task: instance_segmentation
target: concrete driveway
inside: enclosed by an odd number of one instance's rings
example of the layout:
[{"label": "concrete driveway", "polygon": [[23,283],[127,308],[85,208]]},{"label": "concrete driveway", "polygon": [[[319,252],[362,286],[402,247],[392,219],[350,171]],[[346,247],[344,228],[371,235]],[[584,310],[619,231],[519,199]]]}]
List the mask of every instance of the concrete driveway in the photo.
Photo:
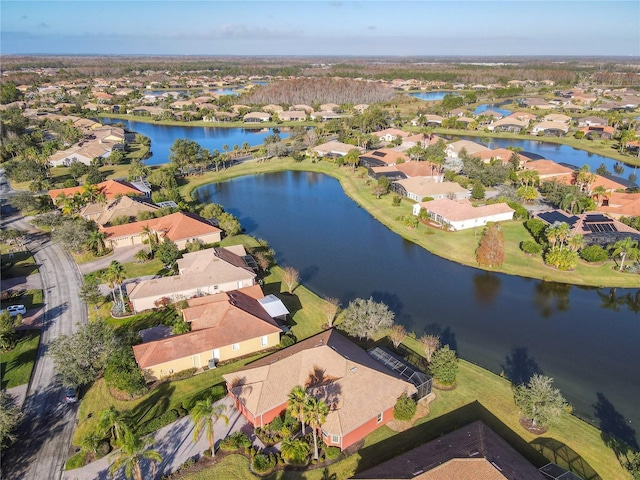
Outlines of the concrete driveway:
[{"label": "concrete driveway", "polygon": [[111,254],[104,257],[101,257],[93,261],[85,263],[79,265],[80,272],[84,275],[105,268],[109,267],[110,263],[115,260],[121,263],[124,263],[134,261],[135,254],[140,250],[147,247],[143,245],[134,245],[126,247],[122,247],[114,250]]},{"label": "concrete driveway", "polygon": [[[151,474],[150,462],[142,460],[143,478],[148,479],[159,478],[175,471],[186,461],[191,458],[198,459],[209,446],[205,433],[203,432],[197,442],[193,442],[193,433],[194,425],[190,415],[160,429],[153,434],[154,443],[150,448],[159,452],[164,459],[157,467],[155,478]],[[86,466],[81,468],[63,472],[62,480],[105,480],[113,478],[113,480],[125,480],[123,469],[119,470],[112,478],[109,473],[109,469],[118,452],[113,452],[108,455]],[[231,434],[242,429],[247,424],[246,420],[235,407],[233,400],[227,396],[218,402],[226,406],[225,414],[230,418],[228,424],[219,419],[214,425],[216,447],[222,439]]]}]

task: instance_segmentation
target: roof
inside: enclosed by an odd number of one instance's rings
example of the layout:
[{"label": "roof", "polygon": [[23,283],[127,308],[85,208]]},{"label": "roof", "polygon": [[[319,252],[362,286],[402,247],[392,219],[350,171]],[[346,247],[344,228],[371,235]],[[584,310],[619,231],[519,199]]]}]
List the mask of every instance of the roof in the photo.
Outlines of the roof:
[{"label": "roof", "polygon": [[434,172],[435,166],[431,162],[425,161],[409,161],[411,162],[406,162],[396,165],[394,168],[403,173],[408,177],[421,177],[432,176]]},{"label": "roof", "polygon": [[536,124],[533,128],[538,131],[541,130],[559,130],[564,132],[568,132],[569,128],[568,124],[564,122],[556,121],[544,121]]},{"label": "roof", "polygon": [[350,150],[355,148],[361,151],[361,152],[365,150],[360,147],[354,146],[355,145],[348,144],[333,140],[313,147],[313,151],[314,150],[323,155],[332,154],[346,155]]},{"label": "roof", "polygon": [[478,152],[482,151],[486,151],[491,150],[485,146],[475,142],[467,140],[459,140],[451,143],[447,146],[447,150],[454,152],[459,154],[463,148],[466,150],[467,154],[472,155]]},{"label": "roof", "polygon": [[[142,298],[167,296],[179,292],[198,289],[225,283],[254,279],[256,275],[251,269],[235,266],[212,254],[210,261],[206,264],[206,268],[192,271],[187,270],[184,274],[180,268],[181,274],[172,276],[143,281],[136,284],[127,284],[129,298],[133,300]],[[201,250],[202,253],[213,249]]]},{"label": "roof", "polygon": [[602,197],[608,199],[608,206],[600,206],[596,209],[599,211],[617,215],[632,216],[640,216],[640,193],[629,193],[610,192]]},{"label": "roof", "polygon": [[377,137],[381,137],[385,136],[390,135],[394,137],[404,137],[402,138],[408,137],[412,134],[395,128],[389,128],[379,131],[371,133]]},{"label": "roof", "polygon": [[261,299],[258,299],[258,301],[267,312],[270,316],[274,318],[287,315],[290,313],[282,301],[277,297],[273,293]]},{"label": "roof", "polygon": [[134,355],[140,368],[146,368],[215,349],[249,340],[281,331],[273,319],[269,316],[256,299],[244,294],[239,290],[216,295],[217,301],[205,305],[190,307],[183,310],[184,319],[192,324],[192,332],[137,345],[133,347]]},{"label": "roof", "polygon": [[[115,180],[109,180],[96,184],[96,186],[108,199],[118,196],[131,194],[136,195],[141,195],[142,193],[127,182]],[[49,196],[55,201],[60,194],[64,194],[66,196],[72,196],[78,193],[82,193],[84,186],[79,186],[77,187],[73,187],[49,190]]]},{"label": "roof", "polygon": [[447,198],[440,199],[427,202],[420,203],[428,212],[432,212],[440,215],[449,221],[462,221],[485,217],[515,211],[505,203],[498,203],[484,206],[474,207],[469,200],[465,199],[459,200],[451,200]]},{"label": "roof", "polygon": [[468,190],[455,182],[437,182],[430,178],[418,177],[414,177],[395,181],[393,182],[401,185],[409,192],[417,195],[421,197],[439,195],[451,193],[463,193],[468,194]]},{"label": "roof", "polygon": [[504,148],[498,148],[491,150],[484,150],[471,155],[485,160],[498,159],[505,163],[509,162],[514,152],[519,158],[520,163],[526,162],[529,158],[519,152],[515,152],[511,150]]},{"label": "roof", "polygon": [[327,402],[330,411],[322,428],[330,434],[345,435],[395,405],[398,397],[403,393],[414,394],[417,390],[412,384],[403,380],[390,370],[380,364],[362,349],[334,330],[328,330],[257,361],[245,368],[233,373],[223,375],[232,392],[255,417],[287,404],[289,392],[297,385],[305,386],[310,394]]},{"label": "roof", "polygon": [[108,239],[115,239],[121,237],[141,234],[146,226],[151,231],[158,233],[160,237],[175,241],[197,237],[222,231],[199,216],[191,213],[177,212],[166,216],[150,220],[103,228],[103,230],[106,234]]},{"label": "roof", "polygon": [[135,217],[142,211],[153,212],[157,211],[159,207],[155,205],[133,198],[126,196],[109,199],[106,204],[102,203],[89,203],[79,211],[79,215],[86,217],[96,217],[92,219],[100,225],[107,225],[112,219],[123,216],[130,217]]},{"label": "roof", "polygon": [[542,159],[540,160],[534,160],[525,163],[523,168],[526,170],[534,170],[538,172],[540,178],[542,179],[553,176],[569,175],[573,175],[574,170],[568,167],[559,164],[551,160]]},{"label": "roof", "polygon": [[360,156],[360,158],[367,158],[375,160],[385,164],[390,165],[397,164],[398,160],[407,160],[407,156],[403,152],[399,152],[395,150],[387,148],[381,148],[367,153]]},{"label": "roof", "polygon": [[505,480],[517,480],[522,479],[541,480],[545,478],[531,463],[495,432],[479,420],[465,426],[431,441],[355,475],[356,479],[390,479],[411,478],[421,480]]}]

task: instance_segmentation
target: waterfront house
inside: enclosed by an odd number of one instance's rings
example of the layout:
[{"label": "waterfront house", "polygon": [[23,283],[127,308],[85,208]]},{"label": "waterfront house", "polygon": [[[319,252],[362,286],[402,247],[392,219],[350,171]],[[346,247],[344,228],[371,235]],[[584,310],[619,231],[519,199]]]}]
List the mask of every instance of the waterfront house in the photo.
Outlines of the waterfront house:
[{"label": "waterfront house", "polygon": [[[124,196],[142,196],[146,195],[132,184],[133,183],[117,180],[108,180],[95,185],[98,194],[102,194],[109,200]],[[82,194],[85,190],[85,186],[78,186],[76,187],[72,187],[49,190],[49,195],[55,204],[57,204],[60,198],[65,197],[73,196],[77,194]]]},{"label": "waterfront house", "polygon": [[462,187],[456,182],[437,182],[432,178],[415,177],[395,181],[391,186],[392,190],[401,195],[420,203],[425,197],[429,197],[433,199],[449,198],[454,199],[461,199],[468,198],[470,194],[469,190]]},{"label": "waterfront house", "polygon": [[558,136],[562,136],[569,132],[569,127],[567,123],[559,121],[544,121],[534,125],[532,129],[531,133],[535,135]]},{"label": "waterfront house", "polygon": [[243,115],[243,122],[254,123],[267,122],[271,120],[271,114],[264,112],[251,112]]},{"label": "waterfront house", "polygon": [[95,221],[98,225],[103,226],[110,224],[114,219],[125,217],[131,220],[136,218],[140,213],[145,212],[156,213],[159,207],[139,199],[126,196],[119,196],[121,197],[108,199],[105,203],[90,203],[86,205],[80,210],[79,215],[88,220]]},{"label": "waterfront house", "polygon": [[317,153],[319,157],[326,157],[333,158],[342,157],[346,156],[349,151],[354,148],[358,150],[363,153],[365,150],[361,147],[357,147],[353,145],[344,143],[334,140],[316,146],[311,149]]},{"label": "waterfront house", "polygon": [[290,391],[297,386],[303,386],[309,395],[324,400],[330,410],[321,429],[322,440],[328,445],[344,449],[354,444],[379,427],[393,419],[393,410],[398,398],[403,394],[412,396],[419,391],[416,387],[385,366],[365,351],[334,330],[328,330],[261,359],[238,371],[223,375],[229,394],[244,417],[255,427],[263,427],[272,421],[286,409]]},{"label": "waterfront house", "polygon": [[360,165],[368,168],[382,166],[393,166],[400,162],[408,160],[408,157],[402,152],[388,148],[383,148],[369,152],[360,156]]},{"label": "waterfront house", "polygon": [[440,198],[442,199],[425,202],[416,203],[413,207],[413,214],[417,216],[423,207],[430,219],[454,231],[484,226],[490,222],[508,221],[513,219],[514,210],[505,203],[498,203],[484,206],[474,207],[468,199],[454,200],[447,198]]}]

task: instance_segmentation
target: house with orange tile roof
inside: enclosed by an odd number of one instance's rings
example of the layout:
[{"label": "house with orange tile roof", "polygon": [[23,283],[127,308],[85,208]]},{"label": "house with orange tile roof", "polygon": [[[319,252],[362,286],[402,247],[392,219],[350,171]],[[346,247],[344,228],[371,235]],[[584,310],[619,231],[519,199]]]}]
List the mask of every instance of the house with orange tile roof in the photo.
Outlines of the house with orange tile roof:
[{"label": "house with orange tile roof", "polygon": [[596,197],[598,205],[596,211],[604,213],[614,218],[618,219],[623,216],[630,217],[640,217],[640,193],[625,193],[612,191]]},{"label": "house with orange tile roof", "polygon": [[610,126],[591,125],[591,126],[580,127],[580,131],[584,132],[586,138],[592,139],[596,138],[609,139],[613,138],[615,134],[615,128]]},{"label": "house with orange tile roof", "polygon": [[514,210],[505,203],[499,203],[475,207],[471,203],[468,199],[454,200],[447,198],[441,198],[441,199],[417,203],[413,205],[413,214],[418,216],[421,209],[425,209],[430,219],[450,229],[455,231],[484,226],[490,222],[508,221],[513,219]]},{"label": "house with orange tile roof", "polygon": [[416,386],[402,377],[333,329],[316,335],[261,359],[238,371],[223,375],[229,394],[234,400],[238,409],[254,427],[261,427],[271,422],[286,409],[289,394],[294,387],[301,386],[313,397],[324,400],[330,409],[322,426],[322,439],[327,445],[344,449],[352,445],[393,418],[393,410],[398,398],[404,393],[411,397],[418,392]]},{"label": "house with orange tile roof", "polygon": [[360,165],[367,168],[381,166],[394,166],[400,161],[407,161],[408,157],[405,153],[394,149],[386,148],[381,148],[364,154],[360,156]]},{"label": "house with orange tile roof", "polygon": [[256,274],[252,266],[251,258],[247,254],[242,244],[225,247],[217,247],[184,254],[182,258],[177,261],[178,269],[178,275],[130,283],[126,285],[128,296],[135,312],[156,308],[156,302],[162,299],[172,303],[192,298],[240,289],[255,285]]},{"label": "house with orange tile roof", "polygon": [[[121,196],[144,196],[144,193],[128,182],[117,180],[108,180],[95,185],[97,186],[98,193],[104,194],[107,199],[114,199]],[[81,186],[73,187],[49,190],[49,194],[55,205],[62,194],[66,197],[72,196],[83,193],[85,187]]]},{"label": "house with orange tile roof", "polygon": [[540,181],[547,181],[552,180],[561,182],[567,184],[571,184],[574,174],[574,169],[559,164],[551,160],[543,159],[526,162],[523,167],[526,170],[537,171]]},{"label": "house with orange tile roof", "polygon": [[492,160],[498,160],[505,164],[509,163],[515,152],[519,159],[519,165],[522,166],[530,159],[522,154],[505,148],[499,148],[491,150],[482,150],[470,155],[482,159],[484,163],[490,164]]},{"label": "house with orange tile roof", "polygon": [[460,140],[451,143],[447,145],[445,152],[449,158],[459,158],[460,152],[464,149],[468,155],[474,155],[480,152],[490,151],[491,149],[479,143],[467,140]]},{"label": "house with orange tile roof", "polygon": [[133,245],[141,245],[148,239],[144,229],[146,228],[161,241],[165,239],[171,240],[181,249],[186,248],[188,242],[198,241],[207,244],[221,241],[221,230],[213,225],[203,218],[191,213],[177,212],[163,217],[121,225],[100,228],[106,235],[106,241],[113,249]]},{"label": "house with orange tile roof", "polygon": [[282,330],[277,321],[272,318],[259,301],[265,297],[258,284],[250,287],[197,298],[197,303],[182,310],[183,319],[191,325],[191,332],[140,344],[133,347],[134,355],[139,366],[143,371],[147,381],[156,381],[173,373],[193,368],[213,367],[216,363],[226,361],[274,347],[279,343]]}]

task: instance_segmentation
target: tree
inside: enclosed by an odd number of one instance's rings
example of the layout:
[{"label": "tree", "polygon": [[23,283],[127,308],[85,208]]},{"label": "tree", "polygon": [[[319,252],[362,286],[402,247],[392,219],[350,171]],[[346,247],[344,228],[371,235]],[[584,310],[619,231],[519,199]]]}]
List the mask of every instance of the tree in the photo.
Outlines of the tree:
[{"label": "tree", "polygon": [[4,310],[0,313],[0,350],[10,350],[16,345],[16,328],[21,322],[22,318],[21,314],[12,318],[8,311]]},{"label": "tree", "polygon": [[112,444],[116,446],[121,445],[125,440],[126,433],[133,433],[134,419],[130,411],[118,411],[112,404],[112,406],[99,412],[98,416],[98,420],[96,428],[97,432],[103,436],[108,435]]},{"label": "tree", "polygon": [[305,435],[305,407],[308,395],[304,387],[299,385],[294,387],[288,395],[287,411],[296,419],[301,422],[302,430],[302,434]]},{"label": "tree", "polygon": [[86,278],[80,290],[79,294],[79,298],[83,301],[88,304],[94,305],[95,309],[98,310],[98,303],[105,299],[100,291],[98,285],[98,280],[94,277],[91,276]]},{"label": "tree", "polygon": [[353,172],[355,169],[359,162],[360,152],[357,148],[351,148],[347,153],[344,158],[345,163],[346,163],[351,166]]},{"label": "tree", "polygon": [[388,336],[397,351],[401,343],[407,336],[407,332],[404,326],[399,324],[394,324],[389,328],[388,332]]},{"label": "tree", "polygon": [[[118,287],[119,292],[120,296],[120,302],[123,307],[124,305],[124,301],[122,289],[122,284],[126,278],[126,274],[124,268],[122,264],[116,260],[112,260],[107,270],[104,275],[105,279],[110,285],[114,285]],[[114,303],[116,300],[114,297]]]},{"label": "tree", "polygon": [[405,393],[402,393],[395,404],[393,413],[394,419],[404,421],[408,421],[412,419],[416,412],[417,408],[417,402],[413,398],[409,396]]},{"label": "tree", "polygon": [[638,248],[638,241],[633,239],[630,237],[626,237],[623,239],[618,241],[609,247],[610,250],[612,250],[611,257],[620,257],[620,264],[619,271],[623,271],[624,267],[624,263],[627,258],[631,260],[637,260],[640,256],[640,251]]},{"label": "tree", "polygon": [[325,297],[324,302],[321,307],[327,318],[327,325],[331,328],[338,312],[340,307],[340,302],[337,298],[329,297]]},{"label": "tree", "polygon": [[472,189],[471,196],[474,200],[480,200],[484,199],[485,195],[485,188],[480,181],[475,181]]},{"label": "tree", "polygon": [[105,249],[105,245],[106,235],[104,232],[98,230],[94,230],[89,233],[86,244],[88,248],[92,250],[98,257],[103,253]]},{"label": "tree", "polygon": [[432,357],[435,352],[436,352],[440,345],[440,340],[439,336],[435,335],[425,335],[419,339],[425,351],[427,362],[431,363]]},{"label": "tree", "polygon": [[348,304],[350,305],[344,311],[341,327],[347,334],[361,338],[368,338],[373,339],[380,333],[392,325],[395,314],[389,310],[387,304],[375,302],[372,297],[367,300],[357,298]]},{"label": "tree", "polygon": [[236,235],[241,232],[242,229],[240,223],[236,217],[231,214],[227,212],[224,212],[218,216],[219,227],[225,232],[226,236],[232,236]]},{"label": "tree", "polygon": [[73,387],[88,384],[97,379],[106,366],[109,358],[117,348],[117,343],[113,327],[109,326],[104,320],[100,319],[81,326],[72,336],[64,335],[57,338],[52,342],[49,350],[62,381],[65,385]]},{"label": "tree", "polygon": [[504,261],[505,257],[505,246],[504,235],[500,228],[497,224],[491,224],[486,227],[480,240],[479,245],[476,251],[476,259],[479,265],[486,266],[490,268],[501,265]]},{"label": "tree", "polygon": [[299,280],[299,273],[294,267],[288,266],[282,269],[282,279],[287,286],[289,294],[293,294],[292,293]]},{"label": "tree", "polygon": [[137,395],[146,391],[146,384],[144,376],[135,359],[132,348],[127,345],[119,348],[109,359],[104,376],[107,386],[125,392],[130,395]]},{"label": "tree", "polygon": [[308,443],[302,439],[296,439],[286,438],[281,443],[280,450],[283,458],[287,463],[292,464],[302,465],[306,463],[310,451],[310,447]]},{"label": "tree", "polygon": [[314,459],[317,460],[319,456],[317,440],[317,433],[320,428],[321,430],[322,425],[326,420],[329,410],[328,406],[324,400],[316,398],[312,396],[308,396],[305,406],[305,415],[312,430],[314,442]]},{"label": "tree", "polygon": [[78,180],[81,176],[87,173],[88,169],[87,165],[83,163],[78,161],[73,161],[69,167],[69,173],[73,178],[74,180]]},{"label": "tree", "polygon": [[155,478],[156,468],[156,463],[161,463],[163,456],[158,452],[147,448],[154,442],[149,437],[142,439],[136,436],[137,435],[130,431],[125,434],[124,440],[120,449],[116,455],[115,459],[109,470],[112,476],[121,468],[124,467],[125,477],[137,480],[143,480],[142,470],[140,463],[142,459],[150,460],[152,467],[151,478]]},{"label": "tree", "polygon": [[86,184],[96,185],[102,182],[106,179],[106,173],[100,171],[98,167],[93,165],[88,168],[87,175],[85,180]]},{"label": "tree", "polygon": [[93,222],[86,221],[85,219],[79,217],[77,218],[67,218],[58,224],[52,234],[53,240],[61,242],[65,248],[73,252],[80,253],[86,248],[92,231],[94,231]]},{"label": "tree", "polygon": [[554,421],[558,419],[567,405],[566,401],[562,396],[559,389],[553,388],[553,379],[544,375],[534,374],[526,385],[520,385],[515,388],[514,393],[514,399],[516,404],[519,408],[522,416],[531,421],[531,426],[545,428],[551,425]]},{"label": "tree", "polygon": [[196,443],[204,428],[209,443],[212,455],[215,455],[215,449],[214,426],[217,421],[221,418],[226,424],[230,420],[223,413],[227,407],[222,404],[216,404],[210,396],[209,398],[196,402],[190,413],[191,418],[194,423],[193,439]]},{"label": "tree", "polygon": [[456,380],[458,368],[458,361],[455,350],[451,350],[447,344],[444,347],[438,350],[433,354],[432,361],[429,366],[429,372],[438,383],[445,386],[450,386],[454,384]]},{"label": "tree", "polygon": [[196,142],[189,139],[176,139],[170,148],[169,159],[176,167],[180,169],[191,166],[197,162],[201,152],[201,146]]},{"label": "tree", "polygon": [[627,460],[624,466],[631,473],[633,480],[640,480],[640,452],[632,452],[627,454]]},{"label": "tree", "polygon": [[21,408],[16,405],[15,398],[5,390],[0,390],[0,446],[5,447],[9,444],[14,441],[16,437],[14,431],[22,419],[23,415]]},{"label": "tree", "polygon": [[172,265],[182,256],[175,242],[166,239],[160,244],[159,244],[155,252],[155,257],[159,259],[166,265]]}]

